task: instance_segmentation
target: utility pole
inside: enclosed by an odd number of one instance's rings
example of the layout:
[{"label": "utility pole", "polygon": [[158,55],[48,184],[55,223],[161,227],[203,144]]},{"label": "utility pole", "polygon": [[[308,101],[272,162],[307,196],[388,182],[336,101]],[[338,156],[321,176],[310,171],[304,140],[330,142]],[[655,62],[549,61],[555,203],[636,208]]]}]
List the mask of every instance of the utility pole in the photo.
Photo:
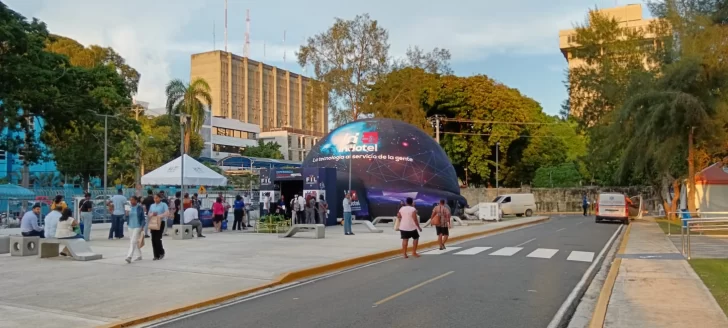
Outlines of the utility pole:
[{"label": "utility pole", "polygon": [[108,191],[107,179],[108,165],[108,117],[116,117],[116,115],[100,114],[91,110],[88,110],[93,113],[97,116],[104,117],[104,172],[103,183],[104,193]]},{"label": "utility pole", "polygon": [[496,188],[497,195],[499,195],[499,144],[501,143],[497,142],[496,145]]}]

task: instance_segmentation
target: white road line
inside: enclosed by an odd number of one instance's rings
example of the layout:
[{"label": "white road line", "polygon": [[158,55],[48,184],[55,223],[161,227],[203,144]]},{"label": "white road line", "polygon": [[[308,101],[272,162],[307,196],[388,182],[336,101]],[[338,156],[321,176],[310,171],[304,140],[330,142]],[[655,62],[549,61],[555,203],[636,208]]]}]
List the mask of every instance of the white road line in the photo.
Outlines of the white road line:
[{"label": "white road line", "polygon": [[592,252],[572,251],[566,260],[573,261],[591,262],[593,261],[594,253]]},{"label": "white road line", "polygon": [[564,228],[560,229],[555,231],[555,232],[559,232],[564,230],[567,228]]},{"label": "white road line", "polygon": [[515,246],[518,247],[519,247],[531,242],[535,240],[536,240],[536,238],[532,238],[534,239],[531,239],[518,245]]},{"label": "white road line", "polygon": [[492,248],[493,247],[473,247],[457,253],[453,254],[456,255],[475,255],[482,252]]},{"label": "white road line", "polygon": [[526,256],[528,257],[537,258],[549,259],[555,255],[558,251],[558,249],[557,249],[538,248]]},{"label": "white road line", "polygon": [[489,254],[489,255],[500,256],[512,256],[524,248],[518,247],[504,247],[494,252]]},{"label": "white road line", "polygon": [[437,249],[423,253],[421,254],[426,255],[438,255],[446,253],[450,251],[456,250],[461,248],[463,247],[448,247],[447,249],[441,250]]},{"label": "white road line", "polygon": [[576,224],[577,225],[581,224],[587,221],[581,221]]}]

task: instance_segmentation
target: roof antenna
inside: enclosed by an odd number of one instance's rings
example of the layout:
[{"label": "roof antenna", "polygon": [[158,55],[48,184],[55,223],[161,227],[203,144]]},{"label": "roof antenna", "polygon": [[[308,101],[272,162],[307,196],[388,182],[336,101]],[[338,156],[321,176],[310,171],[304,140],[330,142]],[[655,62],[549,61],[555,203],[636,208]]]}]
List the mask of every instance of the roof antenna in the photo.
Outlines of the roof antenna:
[{"label": "roof antenna", "polygon": [[227,19],[228,17],[227,12],[228,6],[228,2],[229,1],[225,0],[224,23],[224,49],[226,53],[227,51],[228,32]]},{"label": "roof antenna", "polygon": [[246,9],[246,27],[245,38],[244,53],[244,57],[245,57],[249,58],[250,40],[250,13],[249,9]]}]

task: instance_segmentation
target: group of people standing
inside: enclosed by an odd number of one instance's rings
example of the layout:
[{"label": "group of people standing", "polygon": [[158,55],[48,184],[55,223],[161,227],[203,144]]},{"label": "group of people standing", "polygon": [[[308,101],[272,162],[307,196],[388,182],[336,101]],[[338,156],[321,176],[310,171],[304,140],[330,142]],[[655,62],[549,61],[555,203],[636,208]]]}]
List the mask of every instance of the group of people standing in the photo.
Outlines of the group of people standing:
[{"label": "group of people standing", "polygon": [[[412,256],[417,257],[421,256],[417,253],[418,241],[420,236],[419,234],[422,230],[414,203],[413,199],[408,197],[405,203],[400,206],[395,224],[395,230],[400,231],[400,237],[402,241],[402,247],[404,258],[408,258],[407,250],[408,250],[409,239],[413,240]],[[431,225],[435,227],[440,250],[446,249],[445,245],[449,236],[449,231],[452,227],[451,220],[451,210],[446,204],[445,200],[442,199],[434,206],[430,220]]]}]

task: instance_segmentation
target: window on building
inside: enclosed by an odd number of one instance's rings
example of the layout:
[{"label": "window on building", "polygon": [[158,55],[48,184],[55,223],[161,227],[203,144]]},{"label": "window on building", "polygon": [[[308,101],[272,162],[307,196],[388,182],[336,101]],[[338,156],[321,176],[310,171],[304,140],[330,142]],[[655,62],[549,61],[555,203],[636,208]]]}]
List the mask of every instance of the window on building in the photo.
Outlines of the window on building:
[{"label": "window on building", "polygon": [[256,134],[251,132],[244,131],[224,128],[216,127],[215,128],[215,134],[217,135],[237,138],[248,139],[256,139]]},{"label": "window on building", "polygon": [[223,152],[239,154],[243,148],[235,146],[219,144],[213,144],[213,150],[216,152]]}]

